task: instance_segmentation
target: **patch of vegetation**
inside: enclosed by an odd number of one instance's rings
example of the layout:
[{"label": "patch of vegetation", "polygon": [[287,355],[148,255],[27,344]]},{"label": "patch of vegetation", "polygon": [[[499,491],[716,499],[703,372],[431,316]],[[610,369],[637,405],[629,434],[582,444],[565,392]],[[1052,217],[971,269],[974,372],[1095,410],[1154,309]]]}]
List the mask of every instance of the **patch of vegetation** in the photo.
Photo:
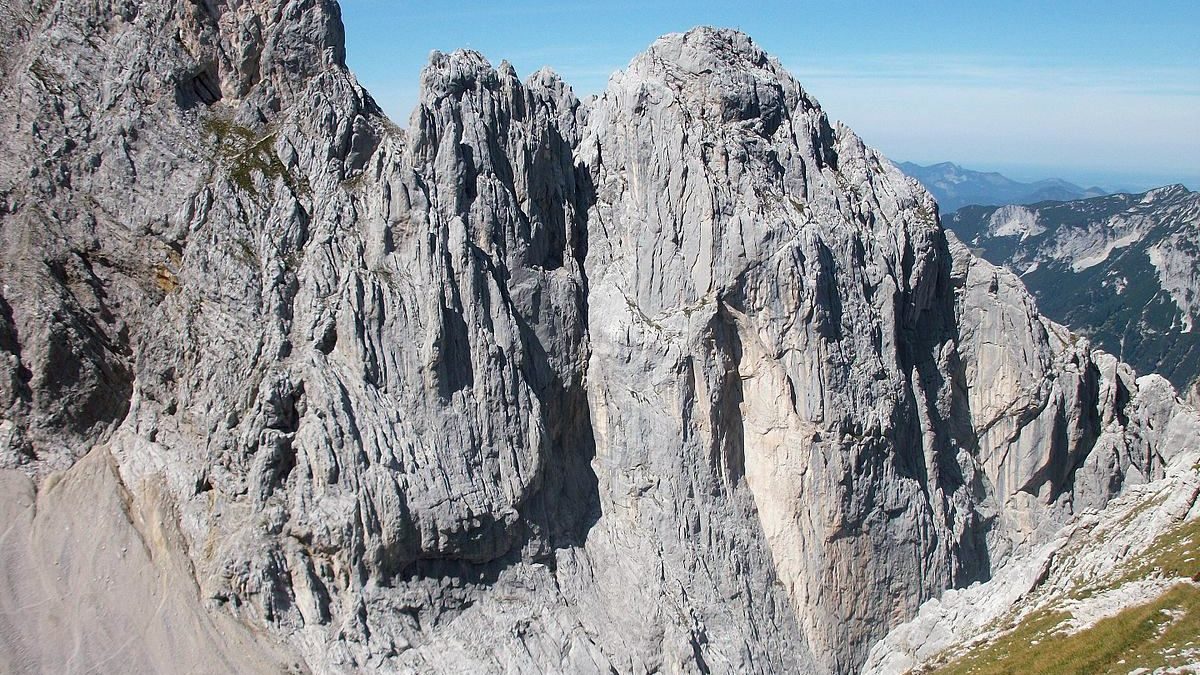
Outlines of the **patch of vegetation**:
[{"label": "patch of vegetation", "polygon": [[[975,648],[957,660],[931,670],[924,670],[918,672],[942,675],[956,675],[960,673],[989,673],[994,671],[979,668],[992,664],[1001,664],[1042,641],[1059,629],[1071,616],[1066,613],[1040,610],[1011,627],[1009,631],[993,642]],[[1000,669],[996,673],[1006,673],[1011,671]]]},{"label": "patch of vegetation", "polygon": [[253,142],[256,136],[255,132],[251,129],[227,119],[216,117],[208,117],[201,122],[205,131],[215,136],[221,146],[222,154],[237,153]]},{"label": "patch of vegetation", "polygon": [[844,194],[851,195],[856,199],[861,199],[861,195],[858,186],[851,184],[849,180],[839,171],[835,175],[835,183],[837,186]]},{"label": "patch of vegetation", "polygon": [[936,224],[937,220],[933,213],[932,213],[922,205],[917,207],[917,214],[918,222],[926,226],[932,226]]},{"label": "patch of vegetation", "polygon": [[260,173],[269,181],[284,177],[289,177],[286,169],[273,150],[275,136],[271,134],[258,141],[241,153],[233,158],[233,162],[230,168],[230,177],[239,188],[247,192],[256,193],[254,186],[254,173]]},{"label": "patch of vegetation", "polygon": [[1149,550],[1149,555],[1135,564],[1121,580],[1132,580],[1154,576],[1164,578],[1188,577],[1200,583],[1200,518],[1195,518],[1178,526],[1159,536]]},{"label": "patch of vegetation", "polygon": [[[1132,669],[1185,665],[1200,656],[1200,587],[1187,583],[1179,583],[1151,602],[1126,609],[1119,614],[1075,634],[1067,634],[1062,627],[1069,613],[1040,611],[1022,621],[996,640],[974,649],[951,663],[920,672],[941,675],[991,675],[1025,673],[1127,673]],[[1200,583],[1200,519],[1194,519],[1177,526],[1159,536],[1144,556],[1131,563],[1119,578],[1088,584],[1073,591],[1069,597],[1080,600],[1136,580],[1150,578],[1189,578]],[[1159,505],[1162,499],[1152,499],[1137,508],[1123,524],[1127,524],[1141,510]]]},{"label": "patch of vegetation", "polygon": [[[1119,574],[1103,579],[1078,580],[1068,597],[1078,600],[1086,599],[1100,593],[1112,590],[1130,582],[1148,578],[1190,578],[1200,583],[1200,518],[1179,525],[1158,537],[1147,550],[1147,555],[1127,563]],[[1136,517],[1147,509],[1159,507],[1168,497],[1164,494],[1144,501],[1113,525],[1106,529],[1105,533],[1130,526]]]},{"label": "patch of vegetation", "polygon": [[225,119],[214,117],[203,120],[203,129],[216,137],[219,155],[228,169],[230,179],[238,189],[254,195],[258,194],[255,184],[255,174],[260,174],[269,181],[282,178],[287,186],[297,195],[307,194],[310,190],[307,180],[294,178],[274,151],[275,134],[271,133],[259,138],[254,130]]},{"label": "patch of vegetation", "polygon": [[286,272],[297,273],[302,263],[303,257],[303,252],[291,251],[286,254],[283,259],[283,267]]},{"label": "patch of vegetation", "polygon": [[165,293],[170,293],[178,289],[180,284],[176,275],[163,265],[156,265],[153,270],[155,284]]},{"label": "patch of vegetation", "polygon": [[789,195],[788,198],[791,204],[799,215],[802,217],[808,217],[809,215],[808,211],[809,207],[807,202],[799,200],[794,197]]},{"label": "patch of vegetation", "polygon": [[[1163,493],[1144,500],[1132,508],[1114,523],[1105,526],[1100,530],[1105,536],[1101,540],[1107,540],[1110,534],[1127,529],[1139,517],[1149,511],[1159,508],[1166,502],[1168,495]],[[1078,334],[1072,334],[1072,340],[1079,340]]]},{"label": "patch of vegetation", "polygon": [[251,267],[258,267],[260,264],[259,258],[253,246],[249,241],[240,238],[236,240],[237,249],[234,255]]},{"label": "patch of vegetation", "polygon": [[352,191],[356,190],[364,184],[367,173],[365,169],[342,181],[341,185],[346,189]]},{"label": "patch of vegetation", "polygon": [[1024,621],[1017,629],[949,664],[924,672],[933,675],[1097,674],[1110,673],[1123,675],[1138,667],[1151,668],[1183,665],[1190,661],[1185,650],[1196,647],[1196,636],[1200,634],[1200,588],[1182,582],[1154,601],[1127,609],[1080,632],[1068,635],[1059,628],[1068,615],[1060,612],[1041,613]]}]

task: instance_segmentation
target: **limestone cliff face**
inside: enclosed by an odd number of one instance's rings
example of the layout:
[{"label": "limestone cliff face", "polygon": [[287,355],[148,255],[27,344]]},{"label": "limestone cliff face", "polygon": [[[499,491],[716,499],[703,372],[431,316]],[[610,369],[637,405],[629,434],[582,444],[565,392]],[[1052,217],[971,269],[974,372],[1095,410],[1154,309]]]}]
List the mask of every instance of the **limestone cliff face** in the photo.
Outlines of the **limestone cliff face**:
[{"label": "limestone cliff face", "polygon": [[[886,637],[874,645],[861,672],[872,675],[936,672],[938,667],[951,663],[960,671],[968,659],[991,666],[1029,667],[1038,652],[1062,655],[1068,642],[1083,645],[1100,662],[1125,660],[1120,666],[1136,669],[1154,663],[1163,670],[1185,672],[1200,667],[1200,655],[1195,648],[1195,632],[1180,620],[1187,615],[1177,598],[1197,594],[1200,503],[1200,453],[1191,440],[1200,428],[1200,416],[1193,411],[1159,421],[1162,444],[1176,444],[1181,450],[1162,478],[1130,487],[1101,510],[1086,509],[1042,543],[1016,552],[989,580],[966,589],[952,590],[924,604],[912,619],[891,629]],[[1140,613],[1149,616],[1155,630],[1139,634],[1096,626],[1100,620]],[[1161,395],[1162,378],[1150,375],[1141,380],[1143,399]]]},{"label": "limestone cliff face", "polygon": [[[1158,477],[1191,431],[1163,441],[1162,424],[1184,412],[1164,382],[1148,395],[1123,366],[1040,317],[1016,279],[975,260],[942,232],[932,198],[843,126],[833,125],[799,84],[741,33],[703,29],[660,39],[586,106],[549,70],[521,81],[506,63],[495,69],[476,53],[434,54],[422,77],[422,98],[405,131],[390,123],[345,68],[338,10],[332,2],[267,0],[247,3],[10,4],[5,10],[0,167],[0,318],[0,460],[51,490],[62,474],[100,495],[125,494],[126,508],[103,510],[187,561],[188,599],[159,610],[189,622],[206,613],[235,636],[191,645],[200,670],[221,670],[217,656],[255,635],[264,646],[253,662],[320,671],[853,672],[873,642],[945,589],[988,578],[1012,551],[1035,545],[1080,508],[1101,508],[1126,485]],[[61,655],[21,651],[0,629],[0,649],[23,667],[52,667]],[[10,474],[3,494],[23,509],[32,490]],[[4,564],[25,571],[41,560],[32,552]],[[82,631],[85,657],[106,647]],[[159,565],[154,556],[96,566]],[[152,522],[167,523],[175,536],[154,538]],[[157,659],[128,646],[131,665]],[[86,479],[111,465],[117,478]]]},{"label": "limestone cliff face", "polygon": [[[820,662],[848,671],[878,624],[909,613],[921,599],[986,572],[985,520],[972,510],[970,491],[979,478],[973,466],[959,464],[954,436],[943,431],[952,412],[928,390],[953,318],[948,259],[932,201],[845,128],[833,128],[816,104],[784,70],[742,35],[702,30],[661,40],[620,74],[590,112],[581,152],[596,183],[596,203],[589,215],[589,306],[593,357],[588,376],[602,469],[612,466],[604,494],[640,505],[647,485],[664,484],[672,495],[695,494],[705,512],[749,494],[755,514],[743,524],[766,540],[776,573]],[[659,515],[639,512],[639,524]]]}]

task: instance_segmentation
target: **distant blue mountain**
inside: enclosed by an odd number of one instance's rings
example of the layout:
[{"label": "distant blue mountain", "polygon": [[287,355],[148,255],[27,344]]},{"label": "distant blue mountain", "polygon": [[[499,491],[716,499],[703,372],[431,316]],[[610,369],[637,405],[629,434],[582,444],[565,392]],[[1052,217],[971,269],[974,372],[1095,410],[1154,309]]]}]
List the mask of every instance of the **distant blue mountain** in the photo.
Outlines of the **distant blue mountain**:
[{"label": "distant blue mountain", "polygon": [[1016,181],[995,172],[982,172],[970,170],[949,162],[925,166],[909,162],[903,162],[898,165],[903,172],[919,181],[937,200],[943,214],[949,214],[966,205],[989,205],[1032,204],[1044,201],[1066,201],[1106,195],[1108,191],[1094,187],[1086,189],[1061,179],[1054,178],[1028,183]]}]

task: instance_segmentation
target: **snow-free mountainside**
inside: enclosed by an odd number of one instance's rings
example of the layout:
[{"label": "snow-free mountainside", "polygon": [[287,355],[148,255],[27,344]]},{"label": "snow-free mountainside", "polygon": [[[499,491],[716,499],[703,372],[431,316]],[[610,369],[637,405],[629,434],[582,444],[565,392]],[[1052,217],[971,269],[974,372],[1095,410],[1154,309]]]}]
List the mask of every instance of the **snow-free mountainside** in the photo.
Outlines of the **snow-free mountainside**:
[{"label": "snow-free mountainside", "polygon": [[963,207],[942,222],[982,257],[1016,272],[1036,299],[1040,312],[1088,336],[1103,349],[1117,355],[1141,373],[1157,372],[1165,376],[1182,392],[1187,392],[1194,406],[1200,399],[1200,194],[1176,184],[1139,194],[1120,194],[1075,201],[1042,203],[1030,206]]},{"label": "snow-free mountainside", "polygon": [[[585,104],[549,69],[525,78],[472,52],[434,53],[421,77],[422,97],[405,130],[391,123],[348,71],[338,6],[330,0],[12,1],[0,4],[0,465],[0,504],[6,519],[0,556],[0,670],[7,672],[756,672],[845,673],[947,660],[956,641],[908,640],[932,608],[953,606],[974,620],[1021,611],[1055,574],[1016,584],[1062,538],[1084,542],[1077,555],[1130,560],[1195,517],[1200,420],[1162,377],[1135,372],[1039,313],[1017,277],[976,257],[941,228],[934,198],[842,125],[830,123],[812,96],[743,33],[705,28],[662,37]],[[1158,490],[1174,501],[1139,521],[1137,540],[1111,550],[1070,533],[1126,517],[1130,501]],[[967,636],[975,624],[931,624],[938,635]]]}]

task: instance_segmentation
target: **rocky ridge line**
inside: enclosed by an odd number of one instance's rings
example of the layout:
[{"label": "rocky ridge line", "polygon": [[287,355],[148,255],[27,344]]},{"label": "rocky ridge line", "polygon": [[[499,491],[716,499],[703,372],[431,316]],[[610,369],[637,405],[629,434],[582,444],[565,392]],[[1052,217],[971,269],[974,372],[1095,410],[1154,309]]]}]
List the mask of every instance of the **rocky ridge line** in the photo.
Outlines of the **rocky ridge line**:
[{"label": "rocky ridge line", "polygon": [[[932,198],[843,126],[833,124],[793,78],[743,34],[703,28],[660,39],[586,106],[548,70],[525,80],[469,51],[433,55],[408,130],[396,129],[346,70],[338,11],[333,2],[265,0],[253,3],[129,2],[111,11],[77,3],[31,3],[13,8],[0,99],[0,232],[3,236],[3,463],[51,488],[54,482],[93,473],[107,454],[121,480],[95,486],[163,507],[152,516],[179,528],[172,544],[189,562],[198,606],[276,641],[313,671],[854,672],[874,641],[945,590],[988,578],[1014,553],[1040,544],[1073,515],[1163,474],[1177,452],[1161,431],[1190,413],[1162,381],[1138,382],[1127,368],[1039,316],[1016,278],[981,264],[943,234]],[[19,664],[55,669],[71,655],[10,646]],[[127,648],[114,666],[155,668],[156,652]],[[106,646],[85,639],[80,653],[99,659]]]}]

